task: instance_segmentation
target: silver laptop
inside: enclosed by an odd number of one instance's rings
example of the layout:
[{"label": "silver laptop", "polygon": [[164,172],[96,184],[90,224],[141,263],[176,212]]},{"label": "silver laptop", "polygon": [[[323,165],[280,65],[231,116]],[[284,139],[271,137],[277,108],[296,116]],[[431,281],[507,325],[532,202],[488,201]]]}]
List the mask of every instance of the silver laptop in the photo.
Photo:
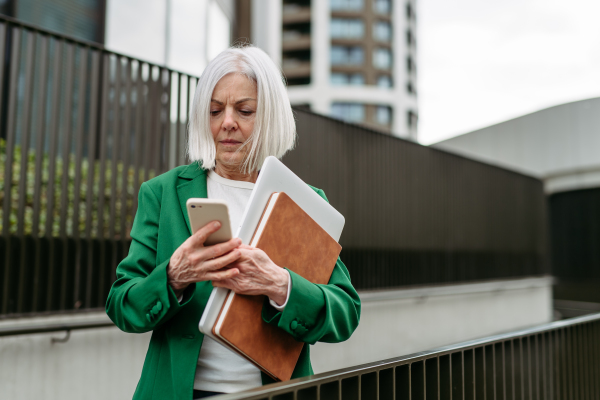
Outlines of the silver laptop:
[{"label": "silver laptop", "polygon": [[[341,214],[281,162],[277,158],[270,156],[264,162],[237,231],[236,236],[242,239],[243,244],[249,244],[271,194],[275,192],[284,192],[293,200],[316,222],[338,242],[345,223],[345,217]],[[223,288],[214,288],[210,296],[198,327],[201,332],[219,342],[222,341],[213,335],[211,331],[229,291]]]}]

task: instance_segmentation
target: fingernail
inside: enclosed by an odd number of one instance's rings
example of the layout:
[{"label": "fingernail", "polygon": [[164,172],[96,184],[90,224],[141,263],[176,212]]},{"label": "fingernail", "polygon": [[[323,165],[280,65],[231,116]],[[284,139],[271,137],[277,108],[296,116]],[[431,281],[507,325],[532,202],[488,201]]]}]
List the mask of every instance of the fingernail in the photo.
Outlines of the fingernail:
[{"label": "fingernail", "polygon": [[214,224],[215,225],[213,226],[218,228],[220,225],[220,223],[219,222],[215,222]]}]

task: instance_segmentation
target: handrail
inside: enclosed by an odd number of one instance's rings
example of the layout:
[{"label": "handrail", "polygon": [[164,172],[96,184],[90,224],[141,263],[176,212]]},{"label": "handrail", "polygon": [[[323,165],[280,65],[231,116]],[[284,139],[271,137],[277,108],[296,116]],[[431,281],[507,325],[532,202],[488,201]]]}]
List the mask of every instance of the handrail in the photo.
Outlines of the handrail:
[{"label": "handrail", "polygon": [[101,328],[115,326],[114,323],[106,318],[98,318],[85,321],[80,321],[61,323],[51,323],[15,326],[0,327],[0,337],[22,335],[47,333],[65,331]]},{"label": "handrail", "polygon": [[[424,351],[342,369],[277,383],[238,393],[228,394],[215,397],[215,400],[247,400],[270,399],[280,395],[296,393],[303,390],[314,389],[314,394],[321,385],[337,382],[341,383],[338,391],[343,390],[341,384],[342,380],[374,373],[402,365],[436,359],[436,366],[441,357],[456,353],[492,346],[503,342],[517,340],[521,338],[543,334],[562,329],[575,327],[582,324],[589,324],[595,322],[600,322],[600,313],[599,313],[558,321],[529,328],[441,347],[436,349]],[[298,399],[303,396],[293,396]],[[560,354],[556,353],[557,359]],[[379,385],[379,378],[376,383]],[[600,329],[595,332],[600,333]],[[398,385],[394,384],[394,389]],[[496,374],[495,368],[494,379]]]}]

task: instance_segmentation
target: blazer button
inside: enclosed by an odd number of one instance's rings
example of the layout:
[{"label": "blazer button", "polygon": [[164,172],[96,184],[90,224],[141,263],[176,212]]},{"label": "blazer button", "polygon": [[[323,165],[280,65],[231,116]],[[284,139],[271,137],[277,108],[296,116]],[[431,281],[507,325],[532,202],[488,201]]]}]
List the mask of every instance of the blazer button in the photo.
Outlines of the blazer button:
[{"label": "blazer button", "polygon": [[149,322],[152,322],[152,319],[149,313],[148,314],[147,312],[146,317]]},{"label": "blazer button", "polygon": [[161,311],[162,309],[162,305],[161,301],[157,301],[156,307],[158,311]]},{"label": "blazer button", "polygon": [[297,328],[298,324],[299,323],[295,320],[293,320],[290,325],[291,330],[295,330]]}]

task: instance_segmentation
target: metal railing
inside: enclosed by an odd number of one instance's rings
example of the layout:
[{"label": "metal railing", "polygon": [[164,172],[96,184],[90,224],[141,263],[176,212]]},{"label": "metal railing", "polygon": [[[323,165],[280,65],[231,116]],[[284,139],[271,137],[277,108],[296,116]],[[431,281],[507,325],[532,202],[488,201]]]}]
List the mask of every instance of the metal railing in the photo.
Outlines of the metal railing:
[{"label": "metal railing", "polygon": [[215,400],[356,400],[387,399],[434,400],[456,399],[469,400],[518,400],[532,399],[547,400],[560,399],[565,400],[600,399],[600,313],[508,333],[427,351],[270,385],[241,393],[218,396]]},{"label": "metal railing", "polygon": [[114,279],[115,267],[128,251],[132,221],[137,207],[137,192],[142,182],[184,162],[185,130],[189,106],[198,79],[169,69],[108,51],[97,45],[46,31],[6,17],[0,17],[0,53],[4,56],[0,65],[0,201],[2,205],[0,221],[0,315],[79,309],[103,308],[108,289]]}]

